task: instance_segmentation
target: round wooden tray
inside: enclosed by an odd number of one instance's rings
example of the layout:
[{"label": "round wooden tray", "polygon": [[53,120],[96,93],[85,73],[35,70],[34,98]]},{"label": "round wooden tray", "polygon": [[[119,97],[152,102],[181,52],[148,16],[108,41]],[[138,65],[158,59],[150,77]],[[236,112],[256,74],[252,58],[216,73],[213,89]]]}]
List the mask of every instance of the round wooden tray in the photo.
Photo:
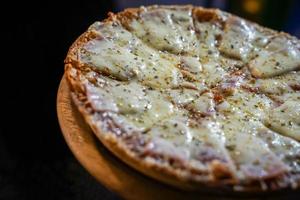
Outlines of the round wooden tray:
[{"label": "round wooden tray", "polygon": [[65,78],[63,76],[58,90],[57,101],[57,111],[59,123],[64,137],[69,147],[75,156],[88,172],[98,180],[102,184],[110,190],[118,194],[125,199],[149,200],[151,199],[160,200],[173,199],[171,200],[184,199],[233,199],[228,197],[220,196],[220,194],[213,196],[213,194],[206,194],[198,192],[194,192],[182,191],[154,180],[142,174],[126,165],[107,150],[95,136],[89,127],[84,121],[79,112],[71,100],[69,87]]}]

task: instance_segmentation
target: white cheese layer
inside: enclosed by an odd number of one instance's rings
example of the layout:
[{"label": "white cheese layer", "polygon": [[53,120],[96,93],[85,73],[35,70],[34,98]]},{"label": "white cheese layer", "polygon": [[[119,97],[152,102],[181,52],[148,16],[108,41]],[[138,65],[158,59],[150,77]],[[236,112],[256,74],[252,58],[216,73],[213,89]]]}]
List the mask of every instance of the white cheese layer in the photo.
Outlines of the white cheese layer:
[{"label": "white cheese layer", "polygon": [[214,173],[220,163],[225,166],[220,177],[225,175],[243,180],[264,180],[289,172],[299,172],[300,136],[300,75],[298,71],[300,64],[300,50],[293,40],[277,36],[272,32],[263,33],[254,25],[235,17],[223,17],[220,23],[214,18],[200,21],[193,17],[191,8],[185,7],[180,9],[164,8],[146,8],[140,13],[140,17],[131,21],[127,30],[118,22],[95,23],[88,31],[95,33],[95,37],[84,44],[78,51],[78,56],[84,67],[89,65],[97,78],[96,83],[89,82],[85,88],[89,103],[95,112],[104,112],[112,119],[116,125],[129,133],[138,132],[150,141],[144,152],[177,158],[197,170]]},{"label": "white cheese layer", "polygon": [[300,102],[298,101],[288,100],[285,102],[280,106],[271,110],[266,121],[267,125],[273,130],[283,135],[285,135],[300,141]]},{"label": "white cheese layer", "polygon": [[191,15],[191,8],[174,9],[154,9],[147,12],[142,13],[139,19],[132,22],[130,26],[134,33],[140,38],[147,44],[159,50],[165,51],[169,51],[176,54],[183,53],[193,55],[198,55],[198,41],[195,34],[193,27],[193,21]]},{"label": "white cheese layer", "polygon": [[227,21],[225,28],[223,37],[219,48],[221,52],[226,54],[231,57],[237,58],[243,60],[245,60],[252,49],[252,45],[251,43],[255,36],[254,33],[254,28],[252,27],[243,20],[234,17],[230,17]]},{"label": "white cheese layer", "polygon": [[256,87],[257,87],[263,92],[268,94],[281,95],[287,93],[291,93],[296,94],[295,89],[300,86],[300,72],[298,71],[299,72],[294,72],[286,74],[272,78],[266,79],[257,79],[256,82]]},{"label": "white cheese layer", "polygon": [[172,62],[165,58],[158,52],[150,48],[119,25],[108,24],[104,26],[105,28],[103,32],[102,29],[97,30],[101,36],[105,36],[106,29],[110,29],[114,30],[114,38],[106,37],[89,41],[84,47],[81,57],[82,62],[90,64],[102,72],[110,74],[121,80],[128,80],[136,78],[144,84],[153,87],[174,87],[179,84],[182,78],[180,72]]},{"label": "white cheese layer", "polygon": [[249,67],[253,75],[257,77],[270,77],[282,74],[300,68],[300,49],[289,40],[285,38],[279,36],[272,39],[270,43],[263,49],[258,52],[258,56],[249,62]]}]

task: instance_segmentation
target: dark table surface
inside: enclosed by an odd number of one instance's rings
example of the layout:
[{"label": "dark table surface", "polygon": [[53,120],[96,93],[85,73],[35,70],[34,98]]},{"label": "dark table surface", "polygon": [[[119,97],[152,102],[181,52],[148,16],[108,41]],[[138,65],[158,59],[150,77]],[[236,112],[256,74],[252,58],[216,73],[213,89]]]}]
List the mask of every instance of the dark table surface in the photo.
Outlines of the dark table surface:
[{"label": "dark table surface", "polygon": [[1,65],[1,108],[0,145],[0,200],[13,199],[83,199],[87,200],[102,199],[120,199],[97,182],[78,162],[74,157],[67,146],[61,133],[56,116],[56,93],[64,68],[63,61],[69,47],[76,38],[87,29],[87,27],[95,21],[104,19],[108,11],[113,9],[112,1],[57,1],[39,2],[24,1],[20,2],[10,1],[2,5],[2,9],[7,10],[8,14],[1,13],[3,21],[2,25],[4,36],[2,40],[2,48],[5,52]]},{"label": "dark table surface", "polygon": [[22,160],[18,159],[18,161],[14,160],[5,159],[5,165],[1,165],[0,184],[0,199],[47,199],[71,199],[75,200],[79,199],[92,200],[98,199],[111,200],[115,200],[119,199],[115,194],[109,191],[97,182],[94,178],[90,176],[84,168],[76,161],[72,155],[68,152],[62,157],[51,160]]}]

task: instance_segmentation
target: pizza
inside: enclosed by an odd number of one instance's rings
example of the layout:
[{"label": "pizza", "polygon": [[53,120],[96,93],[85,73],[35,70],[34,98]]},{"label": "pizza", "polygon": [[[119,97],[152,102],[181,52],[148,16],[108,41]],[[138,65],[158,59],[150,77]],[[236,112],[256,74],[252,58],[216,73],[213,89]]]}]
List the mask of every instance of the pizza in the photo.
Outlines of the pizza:
[{"label": "pizza", "polygon": [[151,6],[129,9],[116,14],[110,12],[108,18],[101,22],[96,22],[72,44],[65,60],[65,73],[71,89],[72,99],[82,115],[100,141],[114,154],[130,166],[155,179],[182,189],[193,190],[208,188],[241,192],[250,191],[258,192],[300,188],[300,41],[289,34],[272,30],[220,10],[189,6]]}]

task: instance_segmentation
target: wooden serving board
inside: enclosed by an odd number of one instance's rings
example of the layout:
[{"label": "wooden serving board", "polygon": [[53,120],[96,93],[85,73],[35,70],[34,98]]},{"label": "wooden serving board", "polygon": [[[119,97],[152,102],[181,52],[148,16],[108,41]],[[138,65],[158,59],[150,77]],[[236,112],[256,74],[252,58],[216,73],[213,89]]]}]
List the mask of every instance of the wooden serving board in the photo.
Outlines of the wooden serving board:
[{"label": "wooden serving board", "polygon": [[[211,194],[206,194],[198,192],[193,192],[183,191],[161,183],[150,178],[129,167],[108,151],[94,135],[90,128],[84,121],[79,112],[71,100],[70,95],[70,90],[65,77],[63,77],[58,90],[57,101],[57,110],[58,118],[63,135],[69,147],[75,156],[87,171],[101,183],[111,191],[115,192],[123,198],[127,199],[146,200],[165,200],[170,199],[174,200],[185,199],[232,199],[233,197],[227,197]],[[270,198],[274,199],[273,194]],[[267,199],[265,196],[263,199]]]}]

